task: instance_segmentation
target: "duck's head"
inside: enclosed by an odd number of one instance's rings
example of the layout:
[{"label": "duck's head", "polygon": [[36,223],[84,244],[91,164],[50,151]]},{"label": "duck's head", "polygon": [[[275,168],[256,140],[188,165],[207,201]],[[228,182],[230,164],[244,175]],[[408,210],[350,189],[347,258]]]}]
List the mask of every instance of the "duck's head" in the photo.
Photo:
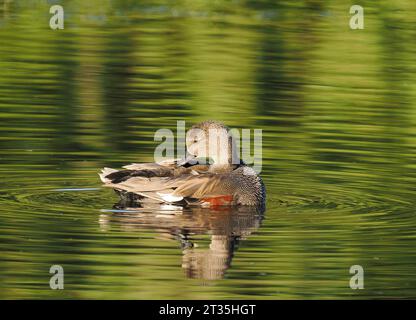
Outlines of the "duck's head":
[{"label": "duck's head", "polygon": [[188,132],[186,138],[186,142],[188,158],[201,158],[210,159],[214,165],[229,165],[239,163],[238,150],[237,152],[236,144],[232,136],[228,127],[221,123],[216,121],[205,121],[193,126]]}]

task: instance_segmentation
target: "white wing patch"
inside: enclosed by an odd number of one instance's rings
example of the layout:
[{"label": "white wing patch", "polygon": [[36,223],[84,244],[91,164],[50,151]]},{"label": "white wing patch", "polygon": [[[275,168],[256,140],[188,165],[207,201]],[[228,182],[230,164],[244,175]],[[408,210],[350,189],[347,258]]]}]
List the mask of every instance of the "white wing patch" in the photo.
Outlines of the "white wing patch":
[{"label": "white wing patch", "polygon": [[102,182],[105,183],[111,182],[110,180],[105,178],[108,175],[114,172],[115,172],[119,171],[111,168],[106,167],[101,170],[101,173],[97,174],[99,175]]},{"label": "white wing patch", "polygon": [[166,202],[171,203],[180,201],[184,198],[180,196],[174,196],[170,194],[166,194],[158,192],[156,193]]}]

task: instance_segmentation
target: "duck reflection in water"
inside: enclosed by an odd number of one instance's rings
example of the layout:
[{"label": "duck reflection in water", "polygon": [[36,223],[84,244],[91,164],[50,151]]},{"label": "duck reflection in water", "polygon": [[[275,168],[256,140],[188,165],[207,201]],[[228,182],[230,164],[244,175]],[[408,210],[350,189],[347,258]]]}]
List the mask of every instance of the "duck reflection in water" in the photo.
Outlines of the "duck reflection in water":
[{"label": "duck reflection in water", "polygon": [[[231,266],[231,262],[239,243],[259,228],[264,217],[264,210],[257,209],[252,207],[243,207],[187,208],[172,205],[153,207],[124,207],[117,204],[113,210],[101,215],[99,222],[102,230],[108,230],[111,225],[120,225],[127,230],[136,229],[145,229],[159,232],[160,237],[170,239],[174,238],[179,242],[182,253],[182,267],[185,272],[186,277],[209,280],[222,279],[227,269]],[[210,236],[209,248],[200,248],[194,238],[206,234]]]}]

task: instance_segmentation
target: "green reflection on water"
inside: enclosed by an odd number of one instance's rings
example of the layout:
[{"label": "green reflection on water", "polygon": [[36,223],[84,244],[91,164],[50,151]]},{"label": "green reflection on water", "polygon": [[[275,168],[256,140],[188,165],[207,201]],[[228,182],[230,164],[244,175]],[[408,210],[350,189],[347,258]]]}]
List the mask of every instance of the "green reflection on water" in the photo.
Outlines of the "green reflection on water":
[{"label": "green reflection on water", "polygon": [[[415,4],[413,0],[365,2],[365,30],[349,30],[349,1],[202,1],[87,1],[62,1],[65,11],[65,30],[50,31],[48,1],[0,1],[0,169],[1,173],[0,202],[0,298],[124,298],[128,299],[211,298],[335,298],[416,297],[415,238],[416,223],[414,219],[416,122]],[[158,216],[154,212],[134,215],[99,211],[111,209],[117,198],[110,190],[54,191],[58,189],[99,188],[97,170],[104,166],[116,167],[126,163],[153,160],[153,133],[160,128],[176,129],[176,120],[186,120],[188,125],[206,119],[222,120],[233,128],[263,128],[263,175],[268,194],[266,215],[208,212]],[[49,267],[53,264],[65,267],[65,291],[49,290]],[[348,268],[357,263],[365,269],[365,290],[350,290]]]}]

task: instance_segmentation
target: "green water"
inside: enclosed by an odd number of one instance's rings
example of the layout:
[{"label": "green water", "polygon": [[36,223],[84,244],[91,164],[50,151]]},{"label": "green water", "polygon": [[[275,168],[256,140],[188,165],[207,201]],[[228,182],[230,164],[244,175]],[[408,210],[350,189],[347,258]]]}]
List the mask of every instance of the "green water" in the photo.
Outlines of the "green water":
[{"label": "green water", "polygon": [[[416,298],[416,223],[415,214],[416,192],[416,1],[360,1],[365,9],[365,30],[350,30],[349,23],[351,1],[98,1],[59,1],[65,10],[65,30],[49,29],[49,7],[54,1],[7,1],[0,1],[0,298],[210,299]],[[263,129],[263,177],[267,191],[267,209],[264,215],[248,210],[144,210],[134,213],[111,211],[118,197],[110,190],[101,188],[97,173],[102,166],[117,167],[132,162],[153,161],[154,133],[158,128],[176,128],[176,120],[185,120],[187,126],[205,119],[221,120],[233,128]],[[49,267],[58,263],[65,269],[65,290],[49,289]],[[364,290],[350,290],[350,266],[362,265],[364,272]]]}]

